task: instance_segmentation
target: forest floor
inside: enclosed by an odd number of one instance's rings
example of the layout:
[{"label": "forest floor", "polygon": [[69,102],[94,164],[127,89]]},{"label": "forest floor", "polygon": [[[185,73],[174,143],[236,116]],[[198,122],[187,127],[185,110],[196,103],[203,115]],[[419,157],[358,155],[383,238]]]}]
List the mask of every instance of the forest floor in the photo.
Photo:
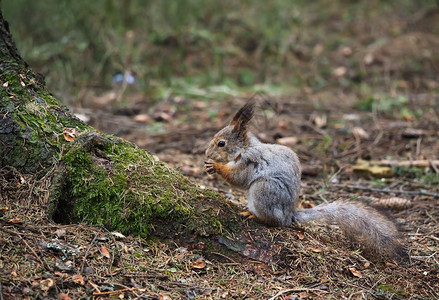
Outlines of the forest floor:
[{"label": "forest floor", "polygon": [[[294,149],[300,158],[303,168],[301,202],[304,208],[339,199],[364,202],[385,209],[398,225],[409,256],[408,261],[400,262],[363,253],[334,227],[311,223],[300,227],[282,228],[268,228],[251,220],[246,221],[247,230],[244,236],[187,236],[176,241],[157,229],[157,234],[148,239],[140,239],[86,224],[60,225],[44,218],[6,219],[2,217],[9,208],[0,206],[0,299],[113,299],[439,299],[439,126],[438,69],[430,58],[439,44],[439,39],[420,25],[372,48],[340,47],[334,50],[313,49],[317,52],[327,51],[332,70],[325,88],[313,89],[303,86],[287,93],[278,94],[247,92],[236,96],[206,101],[201,97],[174,95],[160,101],[150,99],[139,93],[126,91],[122,101],[116,103],[113,90],[87,99],[81,107],[72,107],[74,111],[98,130],[120,136],[149,151],[205,188],[216,189],[245,210],[245,193],[227,185],[218,176],[209,176],[203,171],[204,151],[208,142],[249,98],[255,98],[257,105],[256,115],[252,123],[254,133],[267,142],[284,144]],[[21,208],[23,216],[32,204],[32,179],[20,174],[9,177],[19,179],[10,182],[5,172],[0,183],[4,191],[14,185],[18,195],[30,204]],[[350,64],[343,65],[344,59],[359,61],[357,70]],[[368,83],[355,88],[347,82]],[[412,61],[418,62],[422,66],[414,71]],[[304,61],[300,68],[306,69],[312,62]]]},{"label": "forest floor", "polygon": [[[187,237],[186,241],[160,237],[143,240],[130,236],[124,237],[101,228],[84,224],[61,225],[42,220],[35,224],[15,220],[2,220],[1,242],[3,262],[13,262],[13,270],[1,267],[3,299],[58,297],[62,299],[74,299],[90,296],[107,298],[188,299],[237,299],[356,298],[431,299],[438,298],[439,278],[439,181],[437,160],[439,151],[437,97],[426,94],[411,96],[408,106],[425,107],[422,118],[403,119],[393,112],[365,112],[349,105],[351,96],[328,93],[324,95],[302,94],[275,97],[255,95],[259,107],[252,127],[264,141],[287,144],[297,152],[303,165],[302,192],[300,198],[304,207],[338,199],[360,200],[386,208],[399,226],[411,260],[402,263],[362,253],[335,228],[313,224],[291,228],[266,228],[249,219],[246,237]],[[110,131],[112,124],[117,124],[117,134],[152,152],[200,185],[220,190],[232,201],[245,208],[245,195],[214,176],[209,176],[203,171],[204,149],[215,132],[224,126],[237,109],[246,101],[246,97],[206,103],[201,100],[173,98],[154,106],[165,132],[158,134],[147,133],[139,119],[142,112],[135,109],[138,122],[130,115],[101,111],[93,115],[95,128]],[[312,99],[319,99],[319,105],[314,104]],[[134,109],[137,103],[126,106]],[[21,184],[28,184],[24,177]]]}]

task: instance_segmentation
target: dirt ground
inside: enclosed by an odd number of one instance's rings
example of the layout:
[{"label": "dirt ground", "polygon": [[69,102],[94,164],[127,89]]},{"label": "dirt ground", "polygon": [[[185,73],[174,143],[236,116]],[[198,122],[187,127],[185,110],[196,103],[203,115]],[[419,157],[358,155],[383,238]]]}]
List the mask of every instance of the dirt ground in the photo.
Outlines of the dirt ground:
[{"label": "dirt ground", "polygon": [[[375,205],[386,206],[401,229],[401,233],[410,255],[410,261],[401,263],[364,254],[335,228],[312,224],[296,228],[267,228],[249,220],[246,236],[221,238],[192,236],[186,240],[175,241],[168,237],[159,236],[146,240],[124,237],[90,225],[58,225],[46,220],[32,225],[2,219],[2,283],[3,299],[23,298],[52,298],[73,299],[92,296],[106,298],[187,299],[240,299],[353,298],[438,299],[439,277],[438,251],[439,247],[439,190],[437,182],[429,183],[420,180],[427,170],[437,176],[437,166],[433,164],[439,150],[437,98],[426,95],[413,97],[414,104],[432,108],[419,119],[401,121],[388,114],[366,113],[349,106],[349,95],[328,95],[319,109],[313,102],[315,95],[298,95],[275,97],[256,95],[259,110],[253,123],[254,131],[266,142],[282,142],[292,147],[300,156],[304,170],[301,199],[305,206],[340,199],[362,200]],[[113,123],[118,125],[116,133],[151,151],[171,166],[179,169],[199,184],[222,191],[230,200],[240,204],[245,210],[245,197],[243,193],[226,185],[220,178],[206,175],[203,170],[203,153],[207,142],[247,98],[237,98],[216,102],[175,98],[156,105],[155,110],[167,113],[172,110],[172,118],[163,122],[165,133],[151,135],[142,131],[144,124],[132,121],[132,116],[113,114],[106,120],[107,112],[96,113],[96,127],[109,132]],[[367,171],[356,172],[359,158],[370,162],[388,159],[394,163],[421,161],[426,164],[419,168],[422,172],[414,174],[412,169],[405,167],[393,167],[394,174],[386,178],[375,177]],[[212,118],[207,114],[207,110],[217,112]],[[178,120],[184,115],[184,123]],[[6,247],[10,243],[17,248]]]},{"label": "dirt ground", "polygon": [[[340,48],[332,52],[333,71],[326,88],[315,90],[304,87],[288,94],[274,95],[253,93],[217,100],[172,96],[162,101],[127,93],[123,103],[114,103],[114,98],[90,97],[87,106],[71,109],[97,129],[123,137],[146,149],[202,186],[223,192],[229,199],[245,208],[245,194],[229,186],[216,176],[209,176],[203,171],[204,150],[211,137],[226,124],[239,107],[252,97],[256,98],[257,110],[252,125],[255,133],[265,142],[285,144],[296,151],[303,166],[301,202],[304,208],[339,199],[363,201],[384,209],[399,227],[410,258],[402,263],[368,254],[346,239],[336,227],[313,224],[289,228],[268,228],[250,220],[246,221],[247,230],[243,236],[192,236],[177,240],[157,229],[157,234],[146,240],[109,231],[104,228],[82,224],[61,225],[26,212],[32,210],[32,199],[39,191],[33,191],[32,178],[3,168],[0,185],[4,191],[13,191],[28,201],[17,207],[0,206],[0,299],[191,299],[439,299],[439,108],[437,67],[424,57],[418,59],[424,66],[421,71],[413,72],[405,58],[420,55],[420,49],[437,49],[438,39],[422,31],[421,24],[417,30],[389,39],[385,45],[367,52]],[[339,67],[339,59],[347,55],[361,58],[369,75],[360,79],[350,76],[349,69]],[[350,87],[342,88],[347,75],[351,81],[362,80],[373,88],[369,97],[362,97],[360,92]],[[5,218],[12,209],[29,218],[24,220]]]}]

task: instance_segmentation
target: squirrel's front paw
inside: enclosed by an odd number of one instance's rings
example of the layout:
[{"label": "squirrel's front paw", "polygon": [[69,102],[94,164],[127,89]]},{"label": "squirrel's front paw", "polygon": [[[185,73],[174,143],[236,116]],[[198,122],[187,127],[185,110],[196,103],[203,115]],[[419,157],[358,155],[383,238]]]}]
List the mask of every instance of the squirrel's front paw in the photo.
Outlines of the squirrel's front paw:
[{"label": "squirrel's front paw", "polygon": [[214,162],[210,161],[205,161],[204,164],[205,171],[209,174],[213,174],[216,173],[215,166],[214,167]]}]

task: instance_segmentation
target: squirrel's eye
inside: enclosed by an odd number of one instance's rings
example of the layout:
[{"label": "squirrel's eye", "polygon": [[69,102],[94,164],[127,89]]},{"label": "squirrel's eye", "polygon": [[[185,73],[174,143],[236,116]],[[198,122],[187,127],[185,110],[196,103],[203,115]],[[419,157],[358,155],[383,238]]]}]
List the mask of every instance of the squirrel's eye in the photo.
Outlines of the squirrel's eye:
[{"label": "squirrel's eye", "polygon": [[217,145],[219,146],[217,147],[224,147],[226,143],[224,140],[220,140]]}]

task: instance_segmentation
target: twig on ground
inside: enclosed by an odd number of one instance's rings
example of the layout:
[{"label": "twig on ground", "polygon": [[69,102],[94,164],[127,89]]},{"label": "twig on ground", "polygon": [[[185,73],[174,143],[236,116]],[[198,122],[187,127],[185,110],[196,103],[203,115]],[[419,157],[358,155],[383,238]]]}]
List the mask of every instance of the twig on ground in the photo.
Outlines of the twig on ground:
[{"label": "twig on ground", "polygon": [[438,252],[434,252],[433,254],[426,256],[411,256],[411,259],[415,259],[421,261],[429,262],[431,258],[434,262],[435,260],[435,263],[439,265],[439,263],[436,259],[435,256],[437,253]]},{"label": "twig on ground", "polygon": [[439,166],[439,160],[435,160],[432,159],[428,160],[407,160],[403,161],[387,160],[371,161],[370,164],[386,165],[395,166],[402,166],[421,167],[427,167],[432,166],[436,171],[437,169],[436,165],[437,166]]},{"label": "twig on ground", "polygon": [[437,174],[439,174],[439,170],[438,165],[439,167],[439,161],[429,160],[429,162],[431,166]]},{"label": "twig on ground", "polygon": [[292,288],[294,289],[289,289],[283,290],[279,292],[275,295],[273,297],[269,298],[269,300],[273,300],[282,295],[286,293],[293,292],[302,292],[313,291],[317,291],[321,292],[328,293],[328,292],[321,289],[311,288]]},{"label": "twig on ground", "polygon": [[92,241],[88,247],[85,254],[81,264],[80,273],[83,274],[84,268],[85,263],[88,255],[92,246],[100,233],[101,233],[101,229],[99,229],[99,230],[95,235]]},{"label": "twig on ground", "polygon": [[428,210],[425,210],[426,215],[434,222],[437,223],[439,223],[437,219],[433,216],[432,216]]},{"label": "twig on ground", "polygon": [[100,290],[98,286],[90,279],[88,279],[88,283],[99,293],[100,293]]},{"label": "twig on ground", "polygon": [[[137,290],[138,288],[133,287],[131,288],[125,288],[117,290],[112,291],[98,292],[93,292],[93,296],[95,297],[100,296],[107,296],[121,293],[129,291],[132,291],[134,294],[134,290]],[[138,296],[136,293],[135,295],[138,297]]]},{"label": "twig on ground", "polygon": [[151,274],[135,273],[127,273],[125,274],[121,274],[122,276],[130,278],[135,278],[139,277],[150,278],[162,280],[165,280],[169,278],[169,276],[167,275],[155,275]]},{"label": "twig on ground", "polygon": [[236,261],[229,257],[225,255],[218,252],[211,252],[211,253],[222,257],[227,259],[233,263],[234,264],[236,264]]},{"label": "twig on ground", "polygon": [[439,198],[439,194],[435,193],[431,193],[424,190],[412,191],[395,190],[387,189],[382,189],[353,185],[333,184],[332,184],[331,186],[341,188],[351,189],[358,190],[365,190],[373,192],[386,193],[404,194],[417,196],[420,195],[426,196],[430,196],[434,198]]},{"label": "twig on ground", "polygon": [[53,272],[53,269],[50,267],[48,265],[45,261],[44,258],[40,257],[31,247],[26,241],[26,240],[21,237],[20,237],[25,244],[38,259],[45,267],[48,271]]},{"label": "twig on ground", "polygon": [[434,294],[435,297],[439,298],[439,294],[435,291],[435,289],[431,287],[428,283],[427,281],[426,284],[429,288],[431,290],[432,294]]}]

